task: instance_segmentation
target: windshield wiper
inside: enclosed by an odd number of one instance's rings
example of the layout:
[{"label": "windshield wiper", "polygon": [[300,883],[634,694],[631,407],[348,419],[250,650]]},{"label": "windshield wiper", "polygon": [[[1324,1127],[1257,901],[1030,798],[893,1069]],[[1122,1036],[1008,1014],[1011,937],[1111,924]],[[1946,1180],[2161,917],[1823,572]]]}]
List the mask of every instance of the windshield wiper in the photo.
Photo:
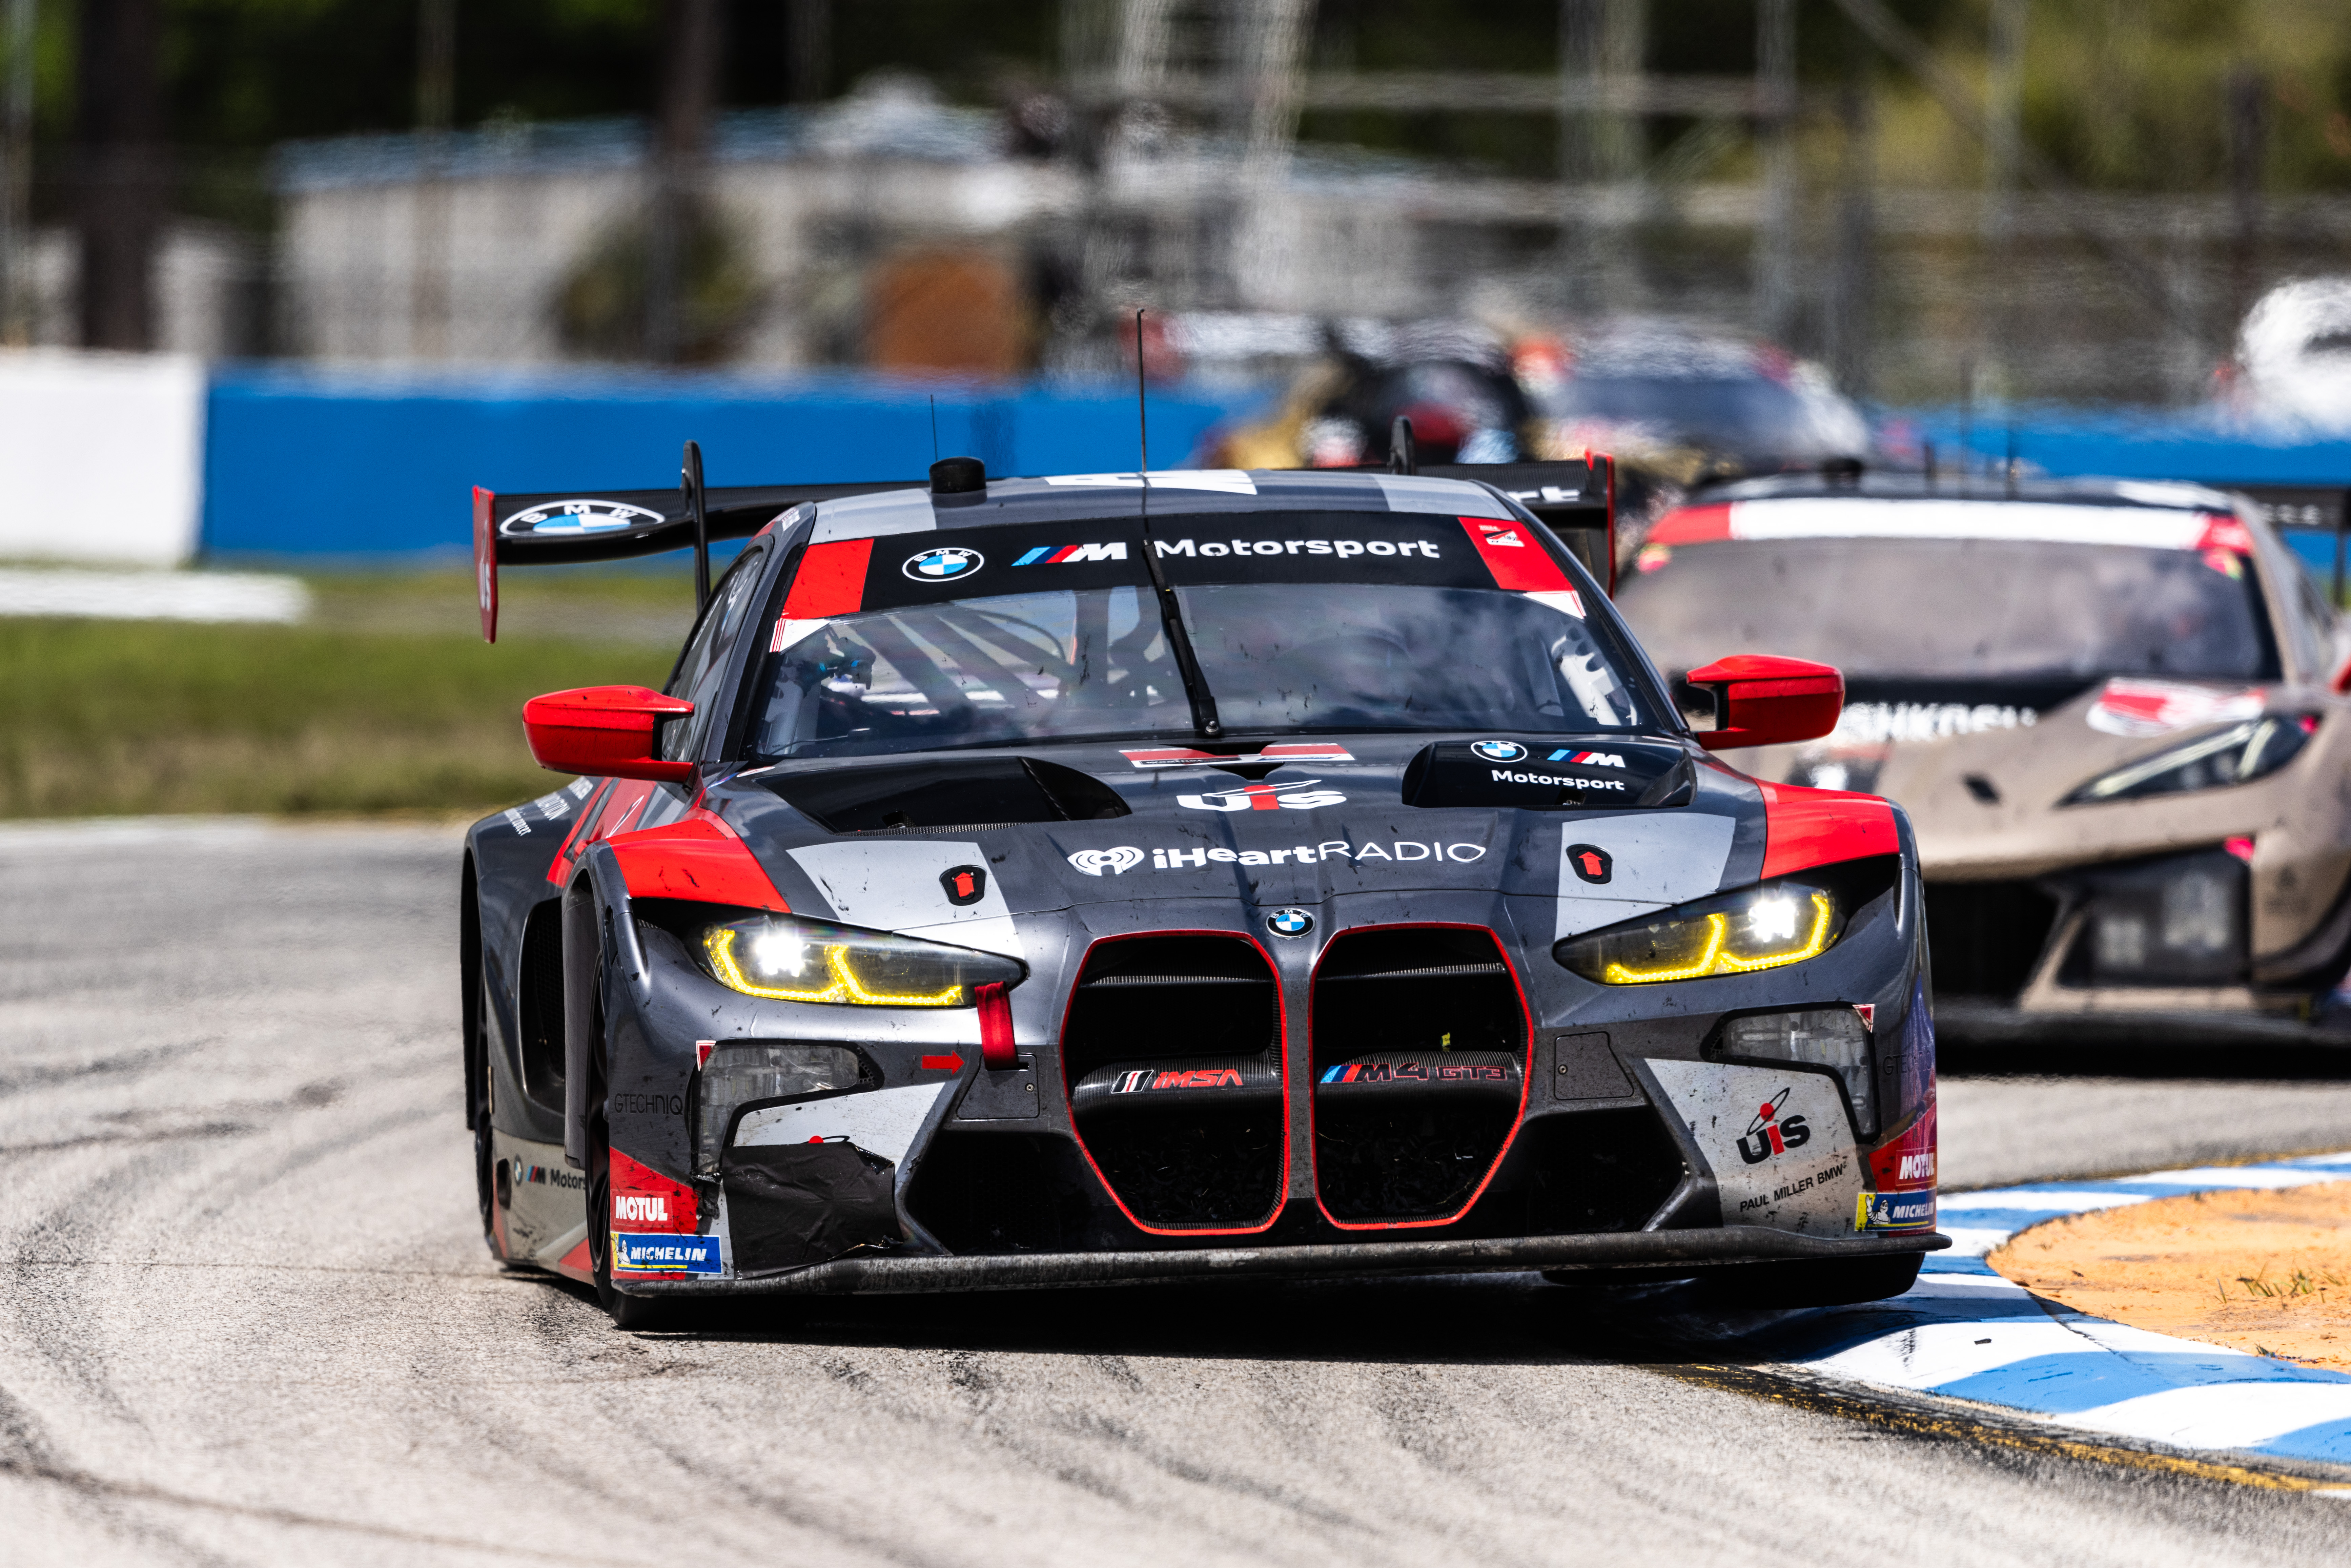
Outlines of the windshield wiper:
[{"label": "windshield wiper", "polygon": [[1142,476],[1140,524],[1144,559],[1159,604],[1163,626],[1186,693],[1195,732],[1200,738],[1219,738],[1223,733],[1215,701],[1199,668],[1181,613],[1179,603],[1158,559],[1148,520],[1148,473]]}]

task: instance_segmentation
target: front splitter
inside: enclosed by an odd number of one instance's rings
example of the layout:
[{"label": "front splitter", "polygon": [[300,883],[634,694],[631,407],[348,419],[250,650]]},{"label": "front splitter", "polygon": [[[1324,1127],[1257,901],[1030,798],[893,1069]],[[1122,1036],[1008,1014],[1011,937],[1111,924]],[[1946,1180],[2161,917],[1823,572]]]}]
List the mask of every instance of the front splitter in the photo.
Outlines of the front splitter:
[{"label": "front splitter", "polygon": [[1952,1245],[1937,1232],[1828,1239],[1760,1228],[1728,1228],[1474,1240],[1400,1241],[1303,1246],[980,1256],[850,1256],[802,1269],[719,1280],[614,1281],[615,1288],[631,1295],[874,1294],[1115,1285],[1221,1279],[1309,1278],[1337,1279],[1458,1272],[1590,1270],[1844,1259],[1932,1252]]}]

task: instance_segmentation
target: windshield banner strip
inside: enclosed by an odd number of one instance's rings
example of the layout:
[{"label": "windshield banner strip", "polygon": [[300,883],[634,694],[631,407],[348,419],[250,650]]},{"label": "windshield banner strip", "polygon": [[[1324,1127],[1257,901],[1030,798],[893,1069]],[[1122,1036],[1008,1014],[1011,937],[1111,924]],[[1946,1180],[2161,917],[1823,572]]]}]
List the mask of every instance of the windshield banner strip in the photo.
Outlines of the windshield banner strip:
[{"label": "windshield banner strip", "polygon": [[1666,545],[1821,538],[1960,538],[2252,553],[2251,535],[2234,517],[2200,511],[1987,499],[1793,497],[1681,507],[1663,517],[1645,542]]},{"label": "windshield banner strip", "polygon": [[1467,517],[1458,519],[1499,587],[1507,591],[1553,592],[1572,590],[1573,586],[1561,568],[1523,525],[1513,521],[1499,522]]},{"label": "windshield banner strip", "polygon": [[862,607],[870,559],[874,542],[871,538],[812,544],[805,550],[781,617],[782,621],[816,620],[856,612]]}]

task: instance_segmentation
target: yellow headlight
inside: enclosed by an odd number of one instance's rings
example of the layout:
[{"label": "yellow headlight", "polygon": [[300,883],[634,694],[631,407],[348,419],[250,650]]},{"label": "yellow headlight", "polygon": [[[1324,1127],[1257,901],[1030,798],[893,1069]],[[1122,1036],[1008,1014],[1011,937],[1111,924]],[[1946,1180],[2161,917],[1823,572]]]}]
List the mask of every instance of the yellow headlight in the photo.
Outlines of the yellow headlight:
[{"label": "yellow headlight", "polygon": [[989,982],[1018,984],[1025,972],[1018,963],[998,956],[876,932],[861,932],[780,915],[710,925],[701,934],[705,960],[714,978],[739,992],[762,998],[813,1004],[923,1008],[968,1007],[975,1004],[974,987]]},{"label": "yellow headlight", "polygon": [[1554,946],[1554,957],[1564,967],[1590,979],[1610,985],[1654,984],[1758,971],[1797,963],[1823,952],[1841,935],[1844,917],[1833,893],[1808,885],[1780,882],[1708,900],[1638,922],[1565,940]]}]

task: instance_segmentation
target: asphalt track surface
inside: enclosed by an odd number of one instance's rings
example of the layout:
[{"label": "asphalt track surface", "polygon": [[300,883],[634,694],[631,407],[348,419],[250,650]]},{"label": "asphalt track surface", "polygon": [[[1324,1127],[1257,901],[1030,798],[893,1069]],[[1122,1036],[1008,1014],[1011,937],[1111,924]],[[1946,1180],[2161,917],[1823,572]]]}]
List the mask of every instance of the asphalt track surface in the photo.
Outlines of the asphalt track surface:
[{"label": "asphalt track surface", "polygon": [[[773,1562],[883,1563],[1552,1563],[1593,1562],[2278,1563],[2340,1558],[2351,1499],[2269,1489],[1896,1414],[1778,1384],[1722,1343],[1639,1341],[1532,1279],[766,1304],[674,1336],[619,1334],[576,1287],[494,1266],[479,1238],[459,1103],[452,831],[204,823],[0,831],[0,1563]],[[1943,1097],[1947,1181],[1959,1185],[2351,1143],[2351,1080],[2270,1062],[2257,1080],[2120,1077],[1949,1081]]]}]

